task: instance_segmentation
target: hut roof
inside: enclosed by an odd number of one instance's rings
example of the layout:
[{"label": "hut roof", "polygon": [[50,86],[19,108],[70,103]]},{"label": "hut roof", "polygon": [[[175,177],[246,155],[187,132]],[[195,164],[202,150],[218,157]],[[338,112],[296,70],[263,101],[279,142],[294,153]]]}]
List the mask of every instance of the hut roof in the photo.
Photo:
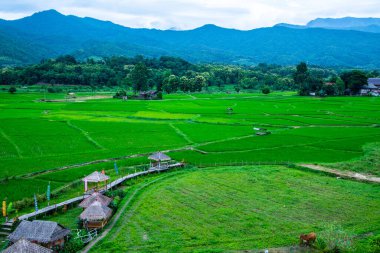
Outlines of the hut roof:
[{"label": "hut roof", "polygon": [[65,228],[56,222],[48,221],[35,220],[31,222],[24,219],[18,226],[15,231],[8,236],[10,241],[15,242],[21,239],[26,239],[31,241],[35,241],[39,243],[46,243],[53,242],[66,236],[70,233],[70,230]]},{"label": "hut roof", "polygon": [[103,206],[107,206],[111,203],[112,199],[106,196],[105,196],[98,192],[95,192],[89,196],[82,201],[79,205],[81,207],[86,208],[90,206],[96,201],[100,202]]},{"label": "hut roof", "polygon": [[112,215],[112,211],[109,207],[105,206],[102,205],[99,201],[95,201],[94,203],[87,208],[80,214],[80,218],[83,220],[92,221],[98,221],[107,219]]},{"label": "hut roof", "polygon": [[368,80],[368,84],[371,84],[376,86],[380,86],[380,78],[369,78]]},{"label": "hut roof", "polygon": [[155,153],[151,155],[148,157],[150,160],[161,161],[166,161],[171,160],[171,158],[165,154],[161,152],[156,152],[158,153]]},{"label": "hut roof", "polygon": [[54,251],[49,249],[48,249],[39,245],[32,243],[25,239],[20,239],[14,244],[9,247],[2,252],[5,253],[51,253]]},{"label": "hut roof", "polygon": [[109,179],[109,176],[107,176],[97,171],[94,172],[84,178],[83,181],[92,182],[101,182],[105,181]]}]

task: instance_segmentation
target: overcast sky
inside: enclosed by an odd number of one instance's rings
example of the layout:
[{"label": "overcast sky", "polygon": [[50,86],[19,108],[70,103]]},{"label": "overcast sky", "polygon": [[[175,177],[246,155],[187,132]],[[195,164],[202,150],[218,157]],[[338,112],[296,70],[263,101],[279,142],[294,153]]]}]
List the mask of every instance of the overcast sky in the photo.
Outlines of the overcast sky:
[{"label": "overcast sky", "polygon": [[91,17],[103,20],[108,20],[129,27],[140,27],[164,29],[174,28],[183,29],[190,29],[207,24],[214,24],[224,27],[246,30],[259,27],[271,26],[277,23],[305,24],[309,21],[318,17],[343,17],[347,16],[364,17],[380,17],[380,0],[0,0],[0,19],[15,19],[30,15],[36,12],[50,9],[54,9],[66,15],[72,14],[82,17]]}]

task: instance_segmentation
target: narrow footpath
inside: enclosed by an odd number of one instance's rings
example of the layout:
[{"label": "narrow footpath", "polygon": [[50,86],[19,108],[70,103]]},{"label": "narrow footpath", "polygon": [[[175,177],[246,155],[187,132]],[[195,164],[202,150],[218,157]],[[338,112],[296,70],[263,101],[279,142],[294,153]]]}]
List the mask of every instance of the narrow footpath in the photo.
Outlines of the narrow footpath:
[{"label": "narrow footpath", "polygon": [[307,168],[312,170],[325,172],[331,174],[335,175],[339,177],[353,179],[355,180],[368,182],[375,183],[380,183],[380,177],[375,177],[377,176],[363,174],[351,171],[345,171],[334,169],[328,168],[320,165],[310,164],[298,164],[299,166]]}]

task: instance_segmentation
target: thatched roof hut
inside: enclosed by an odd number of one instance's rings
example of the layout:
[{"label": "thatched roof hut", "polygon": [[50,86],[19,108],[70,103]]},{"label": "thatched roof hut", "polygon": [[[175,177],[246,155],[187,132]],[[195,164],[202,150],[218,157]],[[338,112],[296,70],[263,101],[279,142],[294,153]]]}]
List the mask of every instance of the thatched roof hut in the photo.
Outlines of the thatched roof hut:
[{"label": "thatched roof hut", "polygon": [[171,158],[165,154],[161,152],[158,152],[153,154],[148,157],[150,160],[159,161],[167,161],[171,160]]},{"label": "thatched roof hut", "polygon": [[103,228],[111,217],[112,215],[112,209],[106,206],[103,206],[99,201],[95,201],[94,203],[87,208],[80,214],[80,219],[84,221],[83,222],[84,227],[91,228]]},{"label": "thatched roof hut", "polygon": [[55,222],[50,221],[46,221],[36,220],[32,221],[23,220],[18,226],[15,231],[8,236],[9,240],[14,243],[21,239],[27,239],[27,240],[41,244],[48,244],[53,243],[64,238],[69,234],[70,234],[70,230],[65,228],[61,225]]},{"label": "thatched roof hut", "polygon": [[95,201],[94,203],[87,208],[80,214],[80,218],[83,220],[90,221],[95,221],[106,220],[110,218],[112,214],[112,209],[106,206],[103,206],[99,201]]},{"label": "thatched roof hut", "polygon": [[89,196],[82,201],[79,205],[80,207],[87,208],[93,204],[93,203],[97,201],[101,203],[102,206],[107,206],[111,203],[112,199],[106,196],[105,196],[98,192],[95,192]]},{"label": "thatched roof hut", "polygon": [[105,181],[109,180],[109,176],[108,176],[97,171],[94,172],[82,179],[82,181],[89,182],[94,182],[96,183]]},{"label": "thatched roof hut", "polygon": [[37,244],[32,243],[25,239],[20,239],[14,244],[9,247],[2,252],[5,253],[53,253],[53,250],[43,247]]}]

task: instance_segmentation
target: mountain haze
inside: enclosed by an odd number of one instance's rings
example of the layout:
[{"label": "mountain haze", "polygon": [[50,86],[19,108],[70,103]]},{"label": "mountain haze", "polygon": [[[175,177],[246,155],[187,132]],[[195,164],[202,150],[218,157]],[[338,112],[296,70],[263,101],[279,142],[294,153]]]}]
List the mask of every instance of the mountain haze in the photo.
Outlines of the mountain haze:
[{"label": "mountain haze", "polygon": [[[11,21],[0,20],[0,65],[36,63],[43,58],[49,58],[64,54],[72,54],[81,59],[93,56],[103,57],[117,55],[133,56],[139,54],[149,57],[156,57],[164,55],[178,56],[193,62],[239,63],[256,64],[262,62],[281,64],[294,64],[304,60],[314,64],[329,66],[380,67],[378,56],[380,52],[380,34],[346,30],[335,30],[319,28],[304,28],[280,25],[274,27],[257,29],[246,31],[224,28],[213,25],[206,25],[193,30],[184,31],[128,28],[111,22],[88,18],[82,18],[70,15],[66,16],[54,10],[37,13],[29,17]],[[320,25],[321,21],[315,22],[310,25]]]}]

